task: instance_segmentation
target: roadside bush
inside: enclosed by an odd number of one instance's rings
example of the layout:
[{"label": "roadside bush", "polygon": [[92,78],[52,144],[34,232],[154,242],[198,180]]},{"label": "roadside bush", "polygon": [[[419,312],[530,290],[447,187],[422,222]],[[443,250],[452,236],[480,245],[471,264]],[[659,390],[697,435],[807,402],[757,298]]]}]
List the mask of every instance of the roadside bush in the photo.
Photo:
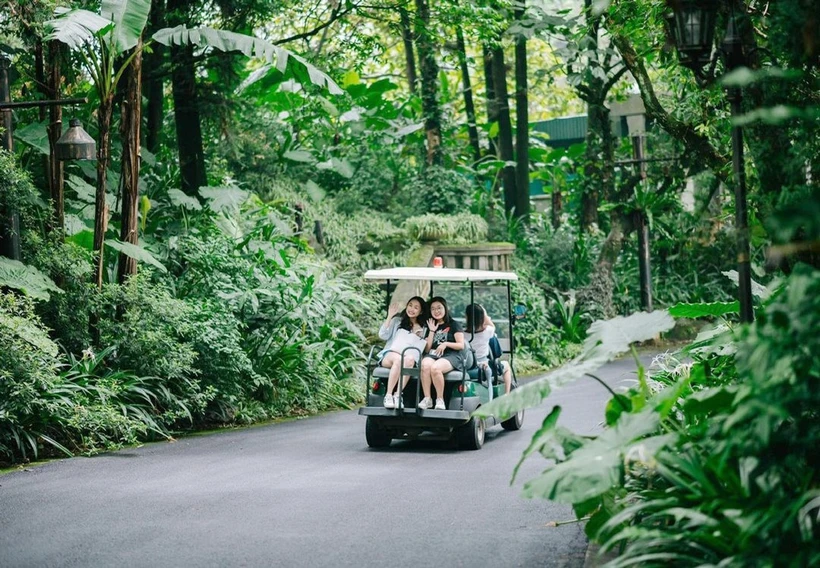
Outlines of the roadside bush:
[{"label": "roadside bush", "polygon": [[515,324],[514,330],[517,348],[547,368],[559,365],[575,354],[579,348],[563,338],[561,330],[554,325],[552,321],[556,311],[546,298],[544,290],[533,283],[526,267],[516,263],[515,270],[519,277],[518,281],[513,282],[512,293],[515,302],[522,304],[527,308],[526,317]]},{"label": "roadside bush", "polygon": [[[820,272],[804,265],[797,268],[781,289],[758,310],[755,323],[734,329],[725,322],[682,353],[692,362],[666,364],[653,378],[640,365],[635,386],[614,396],[605,410],[607,429],[595,438],[580,436],[558,425],[561,407],[554,407],[521,459],[538,452],[554,461],[540,476],[524,484],[524,495],[573,504],[577,517],[587,519],[586,532],[602,544],[602,550],[619,552],[607,567],[665,564],[685,566],[811,566],[820,562],[820,456],[820,424],[817,411],[820,399]],[[596,368],[629,348],[631,344],[672,328],[674,322],[668,312],[658,311],[593,324],[582,354],[570,364],[520,389],[516,400],[499,399],[482,408],[484,413],[507,412],[539,402],[557,384],[594,374]],[[728,303],[678,305],[669,312],[683,316],[728,316],[738,309]]]},{"label": "roadside bush", "polygon": [[535,212],[518,245],[518,251],[531,267],[533,277],[546,287],[565,292],[574,289],[578,289],[588,283],[600,244],[600,236],[578,234],[569,226],[565,224],[556,229],[551,226],[549,216]]},{"label": "roadside bush", "polygon": [[72,243],[65,242],[58,236],[44,238],[29,231],[26,235],[26,261],[44,272],[63,290],[63,294],[52,294],[49,300],[38,305],[37,311],[43,322],[51,331],[53,338],[68,352],[77,355],[92,344],[89,330],[89,315],[97,293],[95,286],[91,283],[93,270],[90,252]]},{"label": "roadside bush", "polygon": [[0,293],[0,359],[0,454],[9,459],[19,456],[25,459],[36,457],[43,439],[51,439],[55,434],[50,414],[52,410],[42,394],[54,388],[58,380],[58,371],[61,364],[57,345],[49,338],[48,331],[36,316],[32,302],[24,297],[9,293]]},{"label": "roadside bush", "polygon": [[401,190],[403,209],[407,216],[420,215],[428,213],[453,215],[457,213],[470,212],[474,190],[474,184],[464,176],[453,170],[438,166],[430,166],[425,169],[407,183]]},{"label": "roadside bush", "polygon": [[445,244],[471,244],[485,242],[487,238],[488,230],[487,222],[482,218],[476,215],[468,213],[460,213],[455,215],[427,214],[409,218],[404,223],[404,227],[411,237],[420,241],[435,241]]},{"label": "roadside bush", "polygon": [[[194,309],[184,301],[172,297],[165,287],[150,282],[144,271],[130,278],[125,285],[106,284],[98,302],[100,344],[114,347],[109,364],[116,368],[129,370],[138,376],[157,377],[163,380],[165,386],[173,396],[182,400],[191,413],[201,414],[210,396],[205,393],[196,379],[199,373],[195,365],[198,354],[191,340],[196,329],[194,325]],[[189,417],[185,412],[166,416],[171,420]]]}]

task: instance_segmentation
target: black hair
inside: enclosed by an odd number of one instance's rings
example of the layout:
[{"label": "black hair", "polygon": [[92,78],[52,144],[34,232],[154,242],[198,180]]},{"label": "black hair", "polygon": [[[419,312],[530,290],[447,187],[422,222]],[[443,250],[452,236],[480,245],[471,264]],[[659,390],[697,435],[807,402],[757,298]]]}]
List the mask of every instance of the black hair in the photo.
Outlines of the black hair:
[{"label": "black hair", "polygon": [[483,307],[480,304],[477,303],[471,304],[466,307],[465,327],[467,332],[474,333],[478,332],[482,328],[484,327],[484,322],[486,318],[486,313]]},{"label": "black hair", "polygon": [[433,303],[437,302],[442,304],[445,310],[445,315],[442,322],[446,325],[453,325],[453,319],[446,301],[443,297],[437,296],[430,299],[428,306],[432,306]]},{"label": "black hair", "polygon": [[[427,302],[423,298],[416,296],[409,298],[406,305],[415,300],[420,303],[421,308],[420,312],[416,319],[418,324],[423,326],[428,316],[429,310]],[[408,315],[407,316],[406,308],[393,317],[400,317],[401,319],[399,327],[408,331],[412,331],[412,324]]]}]

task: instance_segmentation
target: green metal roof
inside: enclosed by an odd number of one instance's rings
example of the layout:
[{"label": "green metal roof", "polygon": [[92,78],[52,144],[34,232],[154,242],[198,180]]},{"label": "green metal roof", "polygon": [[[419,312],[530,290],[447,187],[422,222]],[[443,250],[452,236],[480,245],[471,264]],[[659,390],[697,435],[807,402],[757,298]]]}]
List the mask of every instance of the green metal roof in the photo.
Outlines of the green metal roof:
[{"label": "green metal roof", "polygon": [[585,141],[588,120],[586,115],[578,115],[580,116],[565,117],[531,123],[532,130],[545,133],[549,136],[549,145],[555,147],[566,147]]}]

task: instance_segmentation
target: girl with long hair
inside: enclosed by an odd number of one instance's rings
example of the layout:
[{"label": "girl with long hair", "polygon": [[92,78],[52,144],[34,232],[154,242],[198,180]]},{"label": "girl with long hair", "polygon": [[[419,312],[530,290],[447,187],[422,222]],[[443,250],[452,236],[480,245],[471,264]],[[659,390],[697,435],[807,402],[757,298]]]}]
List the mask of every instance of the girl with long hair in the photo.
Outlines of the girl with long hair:
[{"label": "girl with long hair", "polygon": [[[470,335],[470,343],[475,353],[476,361],[478,365],[484,372],[489,384],[494,370],[490,368],[490,339],[496,334],[496,327],[482,305],[476,303],[467,306],[465,321],[466,333]],[[507,361],[495,360],[495,374],[503,376],[505,387],[505,393],[509,394],[511,386],[511,369]]]},{"label": "girl with long hair", "polygon": [[[399,312],[396,304],[391,304],[388,310],[388,317],[379,330],[379,337],[387,342],[384,349],[379,353],[379,365],[386,368],[390,369],[384,403],[384,408],[396,408],[400,406],[401,391],[409,382],[409,377],[404,376],[399,384],[400,367],[412,368],[426,347],[426,341],[427,330],[422,323],[427,316],[427,304],[421,297],[415,296],[409,299],[403,311]],[[408,347],[416,348],[404,351]]]},{"label": "girl with long hair", "polygon": [[429,304],[431,317],[427,321],[427,352],[421,363],[421,385],[425,397],[418,403],[418,408],[424,410],[429,409],[433,404],[431,396],[431,385],[435,388],[436,393],[435,410],[446,410],[444,399],[444,375],[453,370],[462,370],[463,362],[460,352],[465,346],[464,334],[459,324],[451,317],[444,297],[437,296],[431,299]]}]

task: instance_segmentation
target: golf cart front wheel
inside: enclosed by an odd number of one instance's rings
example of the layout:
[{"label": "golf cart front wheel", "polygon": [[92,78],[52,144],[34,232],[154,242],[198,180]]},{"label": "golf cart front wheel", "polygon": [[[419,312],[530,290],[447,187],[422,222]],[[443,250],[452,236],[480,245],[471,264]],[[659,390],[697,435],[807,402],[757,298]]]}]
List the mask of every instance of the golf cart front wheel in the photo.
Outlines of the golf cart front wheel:
[{"label": "golf cart front wheel", "polygon": [[[515,415],[501,423],[503,429],[509,431],[517,431],[523,426],[524,410],[520,409]],[[514,371],[512,372],[511,393],[518,386]]]},{"label": "golf cart front wheel", "polygon": [[523,423],[524,414],[524,410],[520,410],[510,418],[500,423],[504,430],[511,431],[517,431],[522,427]]}]

